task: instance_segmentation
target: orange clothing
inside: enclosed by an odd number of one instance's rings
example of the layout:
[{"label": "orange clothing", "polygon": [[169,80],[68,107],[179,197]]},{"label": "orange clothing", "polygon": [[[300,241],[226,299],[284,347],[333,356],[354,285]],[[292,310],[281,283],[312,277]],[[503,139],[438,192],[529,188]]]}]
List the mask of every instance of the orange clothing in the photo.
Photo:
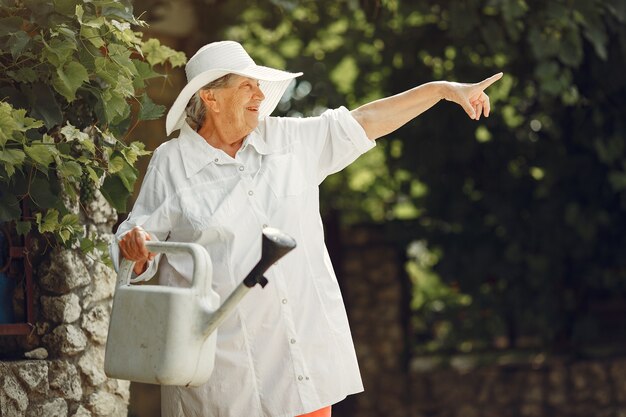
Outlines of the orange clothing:
[{"label": "orange clothing", "polygon": [[298,416],[296,417],[331,417],[331,406],[329,406],[318,410],[311,413],[306,414]]}]

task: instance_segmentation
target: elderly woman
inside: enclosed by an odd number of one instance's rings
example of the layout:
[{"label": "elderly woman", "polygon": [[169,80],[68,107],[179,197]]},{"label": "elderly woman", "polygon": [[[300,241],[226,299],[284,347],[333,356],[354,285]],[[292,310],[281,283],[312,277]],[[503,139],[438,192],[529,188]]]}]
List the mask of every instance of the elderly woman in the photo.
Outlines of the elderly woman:
[{"label": "elderly woman", "polygon": [[330,416],[330,406],[363,389],[342,297],[324,242],[323,228],[319,210],[319,185],[327,176],[340,170],[375,145],[375,140],[393,131],[444,99],[459,103],[472,120],[489,115],[490,105],[484,90],[503,75],[499,73],[477,84],[431,82],[394,96],[371,102],[351,111],[343,107],[309,118],[283,118],[269,117],[291,80],[302,73],[290,73],[256,65],[239,43],[228,41],[206,44],[189,61],[186,67],[188,81],[167,115],[167,134],[180,128],[180,136],[163,144],[154,152],[134,208],[117,233],[121,255],[136,262],[134,271],[141,279],[153,276],[158,263],[161,284],[187,287],[193,270],[189,259],[181,255],[156,256],[146,250],[145,240],[166,240],[198,243],[207,249],[213,261],[213,288],[222,298],[229,294],[260,257],[261,230],[271,225],[294,237],[299,246],[266,273],[271,282],[265,289],[251,292],[218,331],[215,367],[209,382],[199,387],[162,387],[162,416],[167,417],[290,417],[302,415]]}]

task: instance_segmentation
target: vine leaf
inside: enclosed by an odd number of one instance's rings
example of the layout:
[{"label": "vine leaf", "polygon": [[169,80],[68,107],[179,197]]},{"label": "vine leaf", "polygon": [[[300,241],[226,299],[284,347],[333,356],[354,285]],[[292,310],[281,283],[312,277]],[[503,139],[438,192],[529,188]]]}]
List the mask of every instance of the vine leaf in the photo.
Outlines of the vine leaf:
[{"label": "vine leaf", "polygon": [[85,82],[88,81],[88,73],[84,66],[78,62],[73,61],[68,63],[62,68],[57,68],[56,72],[53,76],[53,87],[70,102],[74,100],[77,89]]},{"label": "vine leaf", "polygon": [[33,146],[24,146],[24,150],[26,155],[42,167],[47,168],[55,159],[55,155],[59,155],[57,149],[53,146],[48,145],[41,142],[33,142]]},{"label": "vine leaf", "polygon": [[165,110],[165,106],[156,104],[144,93],[141,100],[141,107],[138,116],[139,120],[155,120],[160,118],[164,114]]}]

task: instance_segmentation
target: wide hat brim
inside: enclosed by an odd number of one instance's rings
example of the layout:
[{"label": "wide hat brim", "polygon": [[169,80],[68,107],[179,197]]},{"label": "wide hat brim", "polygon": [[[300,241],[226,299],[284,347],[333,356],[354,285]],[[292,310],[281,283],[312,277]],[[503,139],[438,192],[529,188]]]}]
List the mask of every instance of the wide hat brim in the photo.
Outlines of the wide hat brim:
[{"label": "wide hat brim", "polygon": [[182,127],[186,118],[185,110],[191,97],[199,90],[207,84],[225,75],[231,73],[255,79],[259,81],[260,88],[265,97],[260,106],[259,111],[259,119],[269,116],[277,106],[285,91],[293,79],[303,74],[301,72],[293,73],[263,66],[253,64],[241,70],[223,69],[212,69],[202,72],[189,81],[179,94],[174,103],[168,112],[166,119],[166,129],[167,135]]}]

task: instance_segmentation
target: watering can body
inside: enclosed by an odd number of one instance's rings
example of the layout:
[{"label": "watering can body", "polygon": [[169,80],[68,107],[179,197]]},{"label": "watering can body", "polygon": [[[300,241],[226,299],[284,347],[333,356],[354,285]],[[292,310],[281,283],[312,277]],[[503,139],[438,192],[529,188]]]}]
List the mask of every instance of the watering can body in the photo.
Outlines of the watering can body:
[{"label": "watering can body", "polygon": [[213,368],[216,345],[216,331],[205,337],[202,327],[219,306],[219,296],[210,289],[212,268],[209,256],[201,245],[161,242],[148,244],[151,251],[170,253],[187,252],[193,256],[194,272],[191,288],[183,288],[152,285],[130,285],[130,279],[133,263],[124,260],[118,275],[118,282],[113,303],[105,356],[105,373],[111,377],[161,385],[200,385],[208,380]]},{"label": "watering can body", "polygon": [[240,284],[221,304],[218,294],[212,290],[212,266],[209,255],[202,246],[192,243],[160,242],[145,242],[150,252],[177,253],[187,253],[191,255],[194,264],[191,286],[187,288],[149,285],[131,285],[132,270],[134,263],[124,259],[120,266],[109,326],[105,357],[105,374],[112,378],[162,385],[196,386],[205,383],[209,378],[213,369],[215,359],[217,327],[223,322],[252,287],[259,284],[263,287],[268,283],[263,275],[270,266],[296,246],[292,238],[276,229],[267,228],[263,229],[261,258]]}]

